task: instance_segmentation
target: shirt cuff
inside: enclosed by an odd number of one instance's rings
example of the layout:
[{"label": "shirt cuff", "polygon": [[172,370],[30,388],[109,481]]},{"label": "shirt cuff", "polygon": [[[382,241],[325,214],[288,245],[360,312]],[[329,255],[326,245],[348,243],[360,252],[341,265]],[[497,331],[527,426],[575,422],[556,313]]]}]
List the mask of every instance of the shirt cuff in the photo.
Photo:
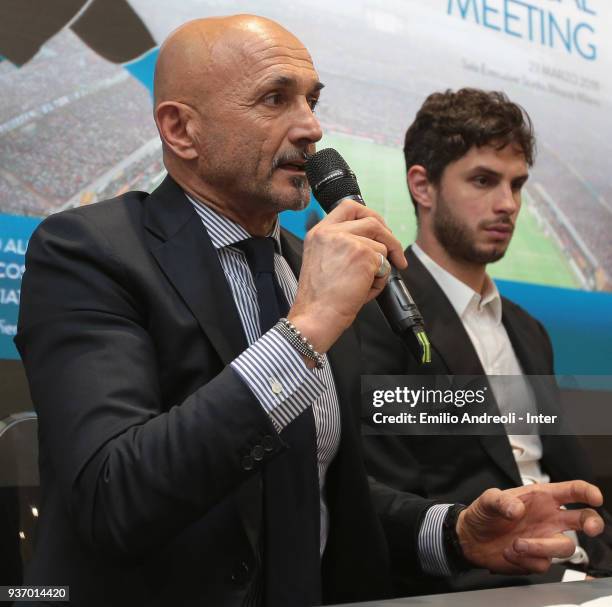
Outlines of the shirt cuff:
[{"label": "shirt cuff", "polygon": [[565,569],[561,582],[583,581],[587,578],[587,573],[571,569]]},{"label": "shirt cuff", "polygon": [[450,576],[451,573],[446,556],[443,538],[443,524],[448,511],[452,504],[437,504],[432,506],[426,511],[418,536],[418,550],[421,567],[424,573],[434,576]]},{"label": "shirt cuff", "polygon": [[271,419],[278,432],[282,431],[289,423],[295,419],[326,390],[326,386],[305,364],[300,354],[274,329],[271,329],[231,362],[231,366],[250,389]]}]

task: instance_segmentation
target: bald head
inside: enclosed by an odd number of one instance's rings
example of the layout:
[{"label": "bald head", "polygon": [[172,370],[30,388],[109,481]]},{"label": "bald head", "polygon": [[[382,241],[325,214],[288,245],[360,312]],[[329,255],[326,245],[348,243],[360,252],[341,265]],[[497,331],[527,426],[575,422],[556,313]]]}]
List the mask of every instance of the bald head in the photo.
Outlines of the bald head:
[{"label": "bald head", "polygon": [[321,137],[321,128],[314,111],[322,85],[308,52],[295,36],[273,21],[248,14],[230,17],[204,19],[188,22],[172,33],[160,49],[155,76],[155,119],[163,144],[163,159],[167,171],[182,188],[247,227],[250,233],[266,234],[277,212],[291,208],[303,208],[311,198],[303,167],[305,152],[314,152],[314,145]]},{"label": "bald head", "polygon": [[154,83],[154,92],[155,106],[166,101],[177,101],[191,104],[196,100],[203,101],[211,89],[218,86],[220,80],[226,80],[241,65],[250,52],[256,52],[258,45],[268,43],[272,40],[277,40],[281,44],[304,49],[303,45],[296,37],[274,21],[254,15],[236,15],[227,17],[216,17],[193,20],[184,24],[172,32],[161,46],[156,65]]}]

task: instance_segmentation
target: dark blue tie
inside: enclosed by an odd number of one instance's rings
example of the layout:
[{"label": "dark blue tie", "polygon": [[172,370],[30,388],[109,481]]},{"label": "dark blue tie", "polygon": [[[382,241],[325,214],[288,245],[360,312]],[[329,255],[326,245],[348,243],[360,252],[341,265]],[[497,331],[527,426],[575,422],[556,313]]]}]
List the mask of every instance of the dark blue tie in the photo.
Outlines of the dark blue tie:
[{"label": "dark blue tie", "polygon": [[[264,607],[308,606],[320,603],[320,512],[318,472],[314,418],[310,407],[284,428],[281,436],[288,446],[284,452],[265,465],[263,476],[264,494],[263,549],[264,581],[263,602]],[[274,326],[280,317],[288,315],[289,306],[274,272],[274,258],[275,244],[272,238],[253,237],[239,242],[235,246],[244,252],[254,280],[260,311],[260,325],[262,334]]]},{"label": "dark blue tie", "polygon": [[262,335],[275,325],[279,318],[286,316],[289,310],[289,306],[274,272],[274,259],[275,243],[271,237],[254,237],[238,242],[235,246],[244,252],[254,280],[260,312],[260,326]]}]

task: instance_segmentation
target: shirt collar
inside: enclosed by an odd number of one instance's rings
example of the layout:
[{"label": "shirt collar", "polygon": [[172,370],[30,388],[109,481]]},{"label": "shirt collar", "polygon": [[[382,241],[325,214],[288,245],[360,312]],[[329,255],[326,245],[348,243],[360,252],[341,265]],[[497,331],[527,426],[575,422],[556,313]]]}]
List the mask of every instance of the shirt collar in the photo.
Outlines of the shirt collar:
[{"label": "shirt collar", "polygon": [[[197,199],[185,192],[186,197],[190,201],[203,223],[211,239],[213,246],[216,250],[231,246],[243,240],[250,238],[251,236],[245,228],[213,209],[204,202]],[[280,229],[280,225],[277,217],[271,232],[268,236],[274,239],[275,243],[276,252],[281,254]]]},{"label": "shirt collar", "polygon": [[484,295],[478,293],[450,273],[438,264],[421,249],[415,242],[411,247],[415,254],[434,278],[448,298],[459,317],[463,319],[469,309],[480,309],[489,311],[498,325],[501,321],[502,310],[501,305],[501,300],[498,289],[490,276],[485,274]]}]

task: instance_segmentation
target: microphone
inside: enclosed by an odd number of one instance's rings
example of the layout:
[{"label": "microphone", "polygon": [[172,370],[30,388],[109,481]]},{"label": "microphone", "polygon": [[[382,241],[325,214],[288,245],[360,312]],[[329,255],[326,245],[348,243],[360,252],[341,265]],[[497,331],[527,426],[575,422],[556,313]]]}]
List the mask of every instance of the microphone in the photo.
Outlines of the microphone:
[{"label": "microphone", "polygon": [[[387,285],[377,297],[377,301],[391,329],[401,338],[415,358],[422,364],[431,363],[431,347],[426,334],[422,317],[398,270],[392,266]],[[305,171],[313,194],[326,213],[330,213],[343,199],[350,198],[365,206],[355,175],[340,154],[331,147],[319,151],[307,158]]]}]

